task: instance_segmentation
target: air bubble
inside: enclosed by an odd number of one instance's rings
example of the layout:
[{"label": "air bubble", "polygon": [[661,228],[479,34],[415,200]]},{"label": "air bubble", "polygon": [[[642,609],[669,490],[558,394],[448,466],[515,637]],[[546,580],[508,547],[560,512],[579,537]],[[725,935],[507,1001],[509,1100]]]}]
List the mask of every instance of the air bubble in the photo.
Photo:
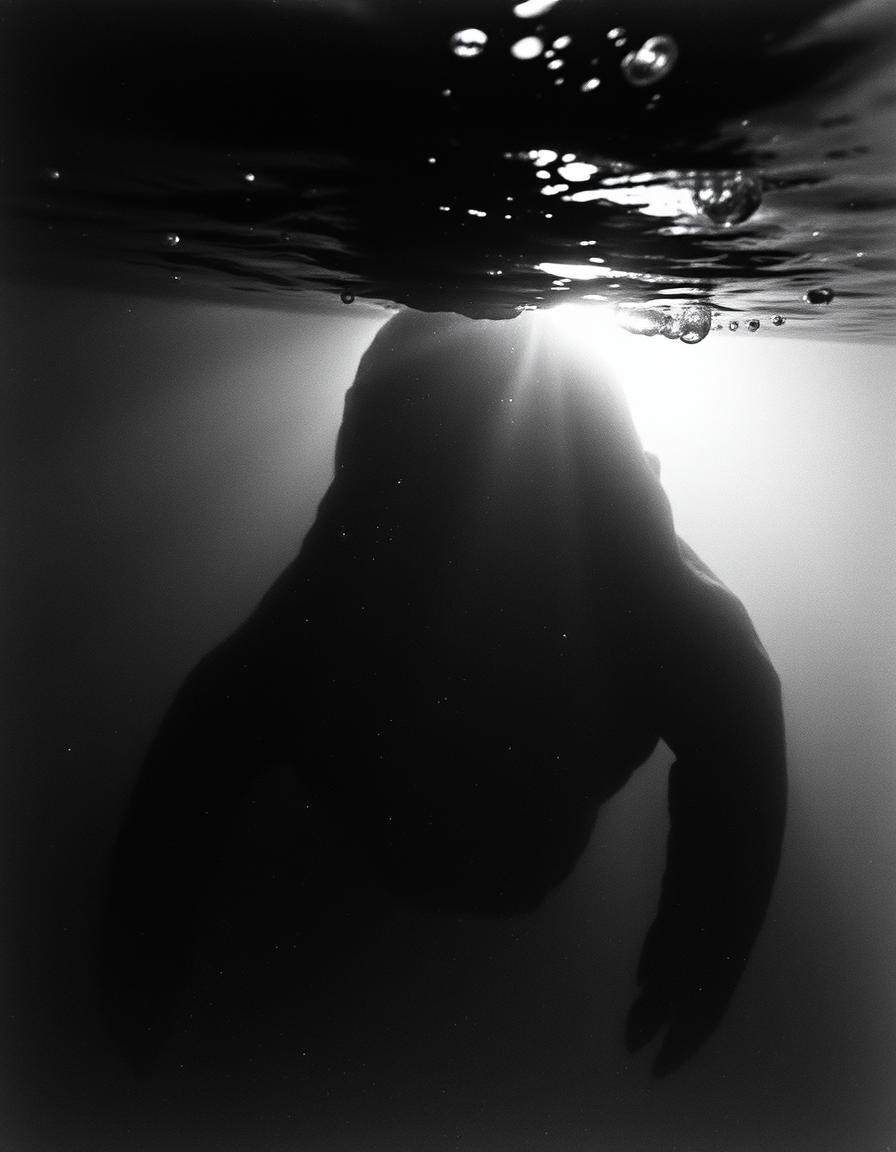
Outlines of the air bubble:
[{"label": "air bubble", "polygon": [[804,297],[807,302],[811,304],[830,304],[834,298],[834,294],[832,290],[826,287],[816,288],[808,290]]},{"label": "air bubble", "polygon": [[741,171],[701,174],[694,179],[693,200],[696,209],[713,223],[725,226],[742,223],[754,214],[762,203],[762,183],[758,176]]},{"label": "air bubble", "polygon": [[529,36],[521,39],[513,44],[510,49],[511,54],[516,58],[520,60],[529,60],[538,57],[544,51],[544,45],[542,40],[536,36]]},{"label": "air bubble", "polygon": [[350,305],[355,301],[355,295],[350,291],[346,289],[340,292],[340,299],[343,304]]},{"label": "air bubble", "polygon": [[559,59],[552,59],[547,65],[548,70],[555,70],[559,69],[563,67],[563,61]]},{"label": "air bubble", "polygon": [[635,334],[653,336],[660,334],[671,340],[678,340],[689,345],[701,342],[711,330],[712,322],[711,309],[705,304],[689,304],[681,307],[659,307],[636,305],[621,305],[617,307],[617,319],[622,327]]},{"label": "air bubble", "polygon": [[739,323],[735,320],[729,322],[728,327],[731,332],[737,331],[739,327]]},{"label": "air bubble", "polygon": [[598,88],[601,82],[599,78],[593,77],[583,83],[579,89],[583,92],[589,92]]},{"label": "air bubble", "polygon": [[562,50],[568,47],[572,42],[572,37],[568,35],[564,35],[559,37],[553,42],[552,47],[558,50]]},{"label": "air bubble", "polygon": [[747,327],[750,332],[756,332],[760,327],[760,321],[757,319],[752,319],[748,322]]},{"label": "air bubble", "polygon": [[48,172],[49,178],[53,180],[59,180],[61,177],[61,173],[58,169],[53,169]]},{"label": "air bubble", "polygon": [[617,309],[617,319],[619,323],[625,330],[637,335],[654,336],[662,332],[666,325],[666,315],[663,309],[632,305],[619,305]]},{"label": "air bubble", "polygon": [[582,182],[587,181],[599,171],[595,165],[583,162],[572,162],[563,165],[558,168],[558,173],[564,180],[568,180],[574,182]]},{"label": "air bubble", "polygon": [[173,232],[171,232],[166,234],[165,239],[165,243],[167,247],[174,248],[180,243],[180,239],[179,235]]},{"label": "air bubble", "polygon": [[254,182],[256,178],[254,174],[250,172],[244,174],[244,180],[249,183]]},{"label": "air bubble", "polygon": [[665,35],[649,38],[637,51],[630,53],[623,58],[620,67],[625,78],[631,85],[639,87],[652,85],[665,78],[675,66],[678,58],[678,48],[673,38]]},{"label": "air bubble", "polygon": [[616,27],[607,32],[607,39],[611,41],[615,46],[622,47],[626,43],[627,37],[626,29],[620,27]]},{"label": "air bubble", "polygon": [[457,56],[463,58],[472,58],[481,55],[487,43],[488,37],[482,30],[474,28],[470,28],[456,32],[451,38],[450,43],[453,53]]},{"label": "air bubble", "polygon": [[514,14],[518,17],[523,19],[534,18],[546,14],[559,0],[523,0],[523,2],[516,5],[513,9]]},{"label": "air bubble", "polygon": [[772,319],[772,324],[777,327],[784,325],[785,321],[784,317],[780,315],[775,315]]},{"label": "air bubble", "polygon": [[708,306],[701,304],[690,304],[681,309],[680,338],[683,343],[691,345],[701,342],[710,331],[712,319],[711,310]]}]

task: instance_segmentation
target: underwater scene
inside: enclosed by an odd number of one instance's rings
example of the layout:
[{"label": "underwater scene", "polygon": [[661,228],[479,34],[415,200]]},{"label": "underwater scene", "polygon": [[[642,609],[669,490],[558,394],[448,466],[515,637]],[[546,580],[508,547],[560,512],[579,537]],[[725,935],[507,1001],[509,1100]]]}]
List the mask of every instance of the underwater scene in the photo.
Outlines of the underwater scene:
[{"label": "underwater scene", "polygon": [[18,1152],[223,1150],[550,1152],[892,1152],[896,1147],[896,780],[896,465],[896,9],[891,0],[139,0],[0,0],[0,360],[3,382],[3,1037],[0,1144]]}]

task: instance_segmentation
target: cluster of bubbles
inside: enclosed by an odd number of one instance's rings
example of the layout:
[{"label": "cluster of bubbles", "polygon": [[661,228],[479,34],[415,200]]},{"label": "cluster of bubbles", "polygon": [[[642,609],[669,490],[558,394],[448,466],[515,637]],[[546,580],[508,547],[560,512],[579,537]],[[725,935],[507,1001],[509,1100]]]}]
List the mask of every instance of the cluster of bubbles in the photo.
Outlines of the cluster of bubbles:
[{"label": "cluster of bubbles", "polygon": [[[620,62],[620,69],[627,82],[636,87],[645,87],[653,85],[664,79],[676,65],[679,53],[677,44],[672,36],[663,34],[649,38],[637,49],[629,52]],[[540,36],[534,34],[521,37],[511,45],[510,52],[517,60],[532,60],[544,55],[548,61],[547,68],[555,72],[563,68],[563,61],[556,54],[571,44],[571,37],[567,35],[558,37],[548,50]],[[476,58],[482,55],[488,43],[488,36],[482,29],[471,27],[455,32],[450,39],[450,47],[455,56],[464,59]],[[548,11],[558,0],[529,0],[514,7],[514,14],[525,19],[539,16]],[[628,42],[625,29],[618,27],[610,30],[606,35],[614,47],[621,48]],[[594,91],[600,84],[599,77],[590,77],[579,87],[582,92]],[[563,77],[557,77],[554,82],[558,84],[563,82]]]},{"label": "cluster of bubbles", "polygon": [[758,175],[737,170],[733,172],[700,173],[695,176],[692,194],[695,209],[712,223],[727,227],[744,222],[755,213],[762,201],[762,182]]},{"label": "cluster of bubbles", "polygon": [[619,305],[616,312],[618,322],[625,330],[638,335],[652,336],[659,335],[691,345],[701,342],[711,330],[712,316],[710,306],[703,304],[695,303],[676,306]]}]

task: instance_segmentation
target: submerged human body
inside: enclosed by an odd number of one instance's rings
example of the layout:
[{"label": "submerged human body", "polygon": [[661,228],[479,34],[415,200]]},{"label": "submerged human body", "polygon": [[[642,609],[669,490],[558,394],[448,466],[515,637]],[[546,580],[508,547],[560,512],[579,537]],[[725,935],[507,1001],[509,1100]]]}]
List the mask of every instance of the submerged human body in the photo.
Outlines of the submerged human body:
[{"label": "submerged human body", "polygon": [[128,966],[164,956],[173,973],[195,911],[189,887],[251,777],[269,764],[293,764],[315,809],[350,835],[382,886],[401,899],[429,908],[499,914],[532,910],[572,872],[587,843],[600,807],[664,739],[677,758],[670,779],[671,834],[661,902],[640,962],[641,995],[629,1017],[628,1040],[636,1048],[667,1027],[656,1069],[668,1070],[693,1055],[727,1007],[765,913],[780,853],[785,807],[784,739],[778,680],[742,606],[675,534],[668,502],[638,439],[624,400],[600,372],[543,338],[528,317],[507,324],[404,312],[384,326],[366,353],[346,402],[333,480],[299,554],[240,630],[202,661],[181,688],[149,752],[116,851],[105,931],[105,981],[113,1014],[123,1015],[121,987]]}]

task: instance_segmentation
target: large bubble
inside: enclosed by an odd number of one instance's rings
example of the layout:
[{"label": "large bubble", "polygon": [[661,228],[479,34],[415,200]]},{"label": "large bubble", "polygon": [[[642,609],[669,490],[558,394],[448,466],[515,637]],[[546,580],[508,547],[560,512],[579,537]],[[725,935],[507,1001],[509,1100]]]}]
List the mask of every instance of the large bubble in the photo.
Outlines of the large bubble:
[{"label": "large bubble", "polygon": [[667,76],[675,66],[678,58],[678,47],[673,38],[667,35],[659,35],[646,40],[637,51],[629,52],[621,62],[620,67],[625,79],[634,86],[639,87],[653,85]]},{"label": "large bubble", "polygon": [[696,209],[713,223],[728,226],[744,222],[758,209],[762,201],[762,182],[757,175],[740,171],[731,172],[701,173],[694,179],[693,198]]},{"label": "large bubble", "polygon": [[469,58],[481,55],[487,43],[488,37],[483,31],[475,28],[469,28],[456,32],[450,39],[451,48],[455,55],[464,58]]},{"label": "large bubble", "polygon": [[616,312],[618,322],[626,330],[634,334],[650,336],[661,335],[671,340],[677,340],[690,345],[698,343],[704,339],[711,329],[712,321],[711,309],[707,305],[696,303],[676,306],[619,305]]}]

